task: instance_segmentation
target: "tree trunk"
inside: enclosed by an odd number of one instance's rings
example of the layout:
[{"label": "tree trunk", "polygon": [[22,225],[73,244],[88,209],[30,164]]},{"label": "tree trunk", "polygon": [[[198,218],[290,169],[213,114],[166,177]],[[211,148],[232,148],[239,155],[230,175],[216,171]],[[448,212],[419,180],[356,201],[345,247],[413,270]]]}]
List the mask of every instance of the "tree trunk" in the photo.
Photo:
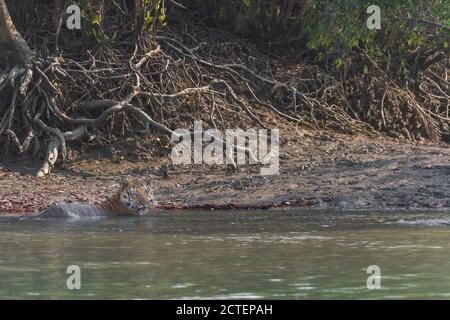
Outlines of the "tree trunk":
[{"label": "tree trunk", "polygon": [[31,60],[33,53],[30,49],[25,41],[16,29],[13,23],[6,5],[5,0],[0,0],[0,55],[3,59],[5,57],[14,63],[23,65],[29,63]]}]

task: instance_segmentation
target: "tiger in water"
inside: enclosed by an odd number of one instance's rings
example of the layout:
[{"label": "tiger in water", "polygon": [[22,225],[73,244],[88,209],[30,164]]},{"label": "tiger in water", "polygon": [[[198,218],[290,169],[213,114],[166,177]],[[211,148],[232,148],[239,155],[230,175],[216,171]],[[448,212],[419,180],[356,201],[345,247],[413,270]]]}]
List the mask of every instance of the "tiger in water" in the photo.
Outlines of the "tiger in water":
[{"label": "tiger in water", "polygon": [[109,198],[99,204],[89,205],[90,204],[72,203],[60,204],[49,208],[45,211],[36,215],[35,217],[42,218],[80,218],[87,217],[132,216],[141,215],[148,210],[156,207],[156,203],[153,199],[153,194],[152,189],[149,184],[136,180],[122,181],[119,191]]}]

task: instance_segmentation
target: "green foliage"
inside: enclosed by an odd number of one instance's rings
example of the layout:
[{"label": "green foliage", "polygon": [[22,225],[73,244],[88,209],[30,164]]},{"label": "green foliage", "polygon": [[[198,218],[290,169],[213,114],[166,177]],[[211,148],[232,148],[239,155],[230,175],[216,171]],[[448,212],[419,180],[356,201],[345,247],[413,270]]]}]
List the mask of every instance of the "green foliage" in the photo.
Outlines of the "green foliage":
[{"label": "green foliage", "polygon": [[[310,8],[309,14],[315,18],[307,24],[306,29],[309,48],[332,52],[338,50],[340,57],[351,54],[355,49],[363,51],[375,60],[389,57],[416,56],[421,53],[434,52],[439,49],[448,49],[448,43],[443,39],[448,39],[449,35],[448,30],[433,25],[433,21],[444,26],[449,26],[450,18],[450,4],[448,0],[425,1],[417,0],[399,0],[395,1],[385,0],[375,1],[381,9],[381,17],[382,21],[381,30],[371,30],[365,25],[369,16],[366,12],[369,5],[374,4],[372,0],[342,0],[340,1],[315,1]],[[417,61],[401,58],[397,64],[398,68],[397,73],[404,79],[410,78],[412,69],[419,68],[415,65]]]},{"label": "green foliage", "polygon": [[[365,0],[348,0],[344,1],[337,1],[323,9],[320,19],[312,26],[329,41],[322,43],[316,39],[311,39],[311,43],[327,46],[331,43],[340,43],[350,48],[363,44],[369,44],[376,40],[376,36],[381,34],[385,37],[391,37],[411,47],[423,45],[424,33],[426,29],[426,25],[418,23],[407,23],[407,16],[412,21],[417,19],[428,19],[438,21],[442,21],[444,17],[449,15],[449,10],[440,12],[435,8],[439,7],[438,2],[442,5],[446,1],[435,1],[436,3],[432,5],[427,1],[412,1],[408,0],[386,1],[378,1],[382,14],[382,27],[381,31],[373,30],[368,29],[365,24],[367,18],[366,9],[373,1]],[[431,14],[431,9],[437,10],[436,14]],[[333,12],[339,12],[337,15]]]},{"label": "green foliage", "polygon": [[[100,12],[102,6],[100,1],[90,1],[84,0],[80,2],[81,14],[83,21],[83,32],[93,38],[97,43],[107,45],[114,45],[118,38],[118,30],[112,25],[112,31],[110,25],[107,25],[103,22],[104,18],[105,12]],[[142,14],[142,21],[145,31],[150,32],[154,32],[159,28],[167,26],[167,10],[164,5],[164,1],[160,0],[144,0],[142,11],[138,12]],[[113,14],[115,13],[110,11],[109,14]]]},{"label": "green foliage", "polygon": [[402,79],[407,80],[410,78],[410,71],[407,63],[405,59],[401,59],[400,62],[400,66],[398,72],[399,75]]},{"label": "green foliage", "polygon": [[152,0],[145,0],[144,15],[144,23],[146,30],[151,32],[155,31],[158,26],[163,27],[167,26],[167,9],[163,5],[161,0],[156,1]]},{"label": "green foliage", "polygon": [[101,14],[95,10],[95,8],[90,6],[87,4],[82,3],[81,9],[80,13],[83,20],[84,20],[84,24],[85,28],[81,30],[85,30],[92,38],[94,38],[97,43],[107,45],[113,45],[116,41],[118,37],[117,30],[109,34],[102,28],[101,23]]},{"label": "green foliage", "polygon": [[339,57],[335,59],[335,66],[337,70],[338,68],[338,70],[342,68],[344,65],[345,64],[343,59]]},{"label": "green foliage", "polygon": [[[315,59],[319,60],[333,54],[331,60],[337,70],[342,69],[349,56],[356,51],[363,52],[377,61],[401,56],[391,66],[398,68],[397,72],[405,79],[418,71],[414,64],[419,62],[404,57],[418,52],[428,56],[437,50],[449,50],[448,30],[432,25],[433,21],[446,27],[450,25],[449,0],[395,0],[379,0],[375,3],[381,8],[382,30],[370,30],[366,25],[368,17],[367,8],[376,2],[369,0],[201,0],[190,0],[182,3],[192,12],[220,28],[227,28],[256,41],[284,47],[289,46],[302,49],[313,49]],[[158,29],[167,26],[167,10],[163,0],[145,0],[143,10],[143,24],[146,32],[154,32]],[[84,2],[83,17],[91,26],[90,34],[100,43],[114,43],[116,36],[102,29],[101,16],[88,2]],[[363,72],[368,73],[370,68],[364,67]]]},{"label": "green foliage", "polygon": [[[376,60],[392,56],[408,55],[418,51],[429,54],[429,50],[439,48],[448,50],[449,46],[448,42],[449,36],[448,29],[433,26],[433,22],[450,27],[450,5],[449,0],[345,0],[233,0],[226,1],[212,0],[190,0],[195,4],[193,8],[201,13],[219,27],[228,27],[254,40],[279,44],[301,46],[315,50],[316,58],[327,57],[323,53],[337,53],[338,57],[335,61],[335,68],[340,69],[343,65],[343,61],[356,50],[362,51]],[[366,25],[369,15],[366,10],[373,3],[381,8],[381,30],[371,30]],[[398,59],[397,64],[403,77],[409,76],[405,68],[412,69],[410,61],[405,61],[403,66]]]}]

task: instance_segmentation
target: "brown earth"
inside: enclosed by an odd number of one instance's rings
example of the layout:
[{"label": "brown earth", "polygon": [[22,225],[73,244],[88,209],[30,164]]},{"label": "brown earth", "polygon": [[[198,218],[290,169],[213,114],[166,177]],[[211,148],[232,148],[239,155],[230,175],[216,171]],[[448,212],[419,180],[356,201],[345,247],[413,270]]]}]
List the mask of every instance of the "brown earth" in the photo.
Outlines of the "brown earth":
[{"label": "brown earth", "polygon": [[[441,144],[402,142],[383,137],[348,136],[334,133],[298,130],[287,139],[281,132],[280,174],[272,176],[261,176],[256,166],[241,167],[241,172],[233,174],[227,173],[226,166],[211,167],[204,165],[172,167],[168,157],[141,158],[132,161],[122,157],[106,158],[97,150],[92,150],[54,170],[50,176],[36,179],[32,174],[40,164],[27,160],[0,166],[0,210],[3,214],[36,212],[41,211],[51,205],[62,202],[77,202],[94,203],[99,202],[118,188],[118,183],[123,177],[154,177],[154,187],[158,202],[164,205],[214,205],[233,204],[253,206],[294,202],[305,198],[314,207],[324,207],[356,209],[397,209],[401,208],[412,209],[427,208],[450,209],[450,149],[448,144]],[[163,165],[169,165],[169,177],[162,179]]]}]

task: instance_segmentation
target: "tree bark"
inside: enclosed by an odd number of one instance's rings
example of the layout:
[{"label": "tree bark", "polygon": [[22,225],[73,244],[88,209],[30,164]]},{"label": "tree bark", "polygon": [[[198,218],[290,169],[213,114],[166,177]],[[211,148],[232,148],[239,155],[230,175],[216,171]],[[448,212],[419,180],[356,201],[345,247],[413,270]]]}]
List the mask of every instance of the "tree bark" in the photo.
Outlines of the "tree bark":
[{"label": "tree bark", "polygon": [[27,64],[32,60],[33,53],[25,41],[16,29],[10,16],[8,9],[6,5],[5,0],[0,0],[0,55],[3,59],[5,57],[14,63],[22,65]]}]

